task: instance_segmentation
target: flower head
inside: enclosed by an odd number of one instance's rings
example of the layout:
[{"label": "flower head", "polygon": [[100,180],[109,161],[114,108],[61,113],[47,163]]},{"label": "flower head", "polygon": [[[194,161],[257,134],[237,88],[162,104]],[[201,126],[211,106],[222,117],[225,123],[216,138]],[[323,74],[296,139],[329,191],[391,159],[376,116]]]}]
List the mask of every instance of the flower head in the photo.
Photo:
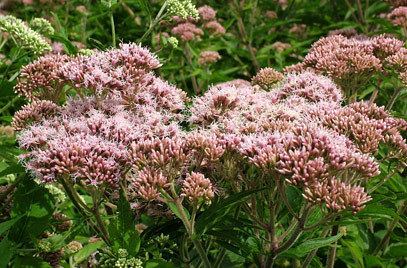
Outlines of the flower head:
[{"label": "flower head", "polygon": [[214,20],[216,16],[216,11],[211,7],[207,5],[205,5],[200,7],[199,6],[198,10],[200,17],[202,20],[207,21]]},{"label": "flower head", "polygon": [[265,89],[269,88],[280,81],[284,78],[283,74],[277,71],[272,68],[268,67],[269,68],[264,68],[259,71],[252,79],[252,84],[257,85]]},{"label": "flower head", "polygon": [[183,182],[182,186],[181,195],[186,197],[191,202],[196,204],[202,201],[207,202],[211,200],[214,196],[214,190],[211,181],[204,176],[203,174],[199,173],[191,172],[193,173],[187,175]]},{"label": "flower head", "polygon": [[47,20],[43,18],[35,18],[30,21],[30,27],[34,30],[41,34],[48,36],[53,35],[54,33],[54,29],[48,20]]},{"label": "flower head", "polygon": [[191,1],[192,0],[171,0],[167,1],[169,13],[173,16],[178,16],[183,19],[188,19],[186,18],[190,17],[194,19],[198,19],[199,17],[199,13],[195,6]]},{"label": "flower head", "polygon": [[195,24],[188,22],[184,22],[186,23],[181,23],[174,27],[171,31],[171,33],[179,37],[180,37],[181,40],[186,41],[190,41],[196,39],[197,39],[204,34],[202,30],[198,28]]},{"label": "flower head", "polygon": [[208,65],[217,62],[221,57],[218,52],[214,51],[202,51],[199,56],[198,63],[201,65]]},{"label": "flower head", "polygon": [[52,50],[51,47],[41,35],[29,27],[21,20],[11,15],[7,15],[5,16],[0,16],[0,30],[8,33],[12,35],[18,44],[32,52],[34,55],[38,56]]}]

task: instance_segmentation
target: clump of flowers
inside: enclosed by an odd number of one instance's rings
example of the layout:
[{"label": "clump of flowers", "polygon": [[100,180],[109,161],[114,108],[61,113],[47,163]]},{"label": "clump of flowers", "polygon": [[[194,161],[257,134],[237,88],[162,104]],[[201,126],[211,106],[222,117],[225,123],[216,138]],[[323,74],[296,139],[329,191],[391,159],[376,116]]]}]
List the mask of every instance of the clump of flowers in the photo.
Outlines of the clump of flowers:
[{"label": "clump of flowers", "polygon": [[54,29],[48,20],[47,20],[43,18],[35,18],[30,21],[30,27],[34,30],[41,34],[48,36],[53,35],[54,33]]},{"label": "clump of flowers", "polygon": [[306,34],[307,25],[305,24],[293,24],[293,26],[289,29],[289,33],[290,33],[296,36],[300,37],[304,37]]},{"label": "clump of flowers", "polygon": [[[225,34],[226,30],[224,28],[216,19],[216,11],[211,7],[206,5],[199,8],[197,17],[190,16],[186,17],[179,16],[177,15],[173,16],[173,19],[177,24],[172,28],[171,33],[179,38],[183,41],[190,41],[195,40],[204,35],[204,33],[202,29],[206,29],[211,35],[219,36]],[[201,23],[201,25],[198,24]]]},{"label": "clump of flowers", "polygon": [[390,4],[394,7],[405,6],[407,6],[407,1],[405,0],[387,0],[385,1],[390,3],[388,4]]},{"label": "clump of flowers", "polygon": [[186,19],[190,17],[194,19],[198,19],[199,15],[199,13],[195,6],[191,1],[192,0],[171,0],[167,1],[168,6],[168,10],[171,16],[178,16],[183,19]]},{"label": "clump of flowers", "polygon": [[207,5],[205,5],[200,7],[199,6],[198,10],[200,18],[205,21],[210,21],[215,19],[216,17],[216,11],[211,7]]},{"label": "clump of flowers", "polygon": [[273,69],[273,68],[268,67],[260,70],[252,79],[252,83],[253,85],[257,85],[263,88],[264,89],[268,89],[272,87],[274,85],[279,82],[284,78],[283,74]]},{"label": "clump of flowers", "polygon": [[0,16],[0,30],[7,33],[11,34],[16,41],[20,45],[24,48],[30,51],[35,55],[41,55],[47,52],[52,50],[51,47],[44,38],[40,34],[33,30],[29,27],[21,20],[11,15],[4,16]]},{"label": "clump of flowers", "polygon": [[[350,209],[358,212],[370,198],[359,184],[379,173],[378,165],[373,156],[380,143],[390,142],[395,149],[395,155],[401,156],[406,150],[406,144],[399,132],[405,128],[405,121],[394,120],[382,109],[373,104],[361,103],[341,107],[342,95],[340,89],[328,78],[307,72],[305,73],[289,75],[271,92],[259,91],[250,87],[236,89],[232,86],[214,87],[203,96],[193,102],[191,121],[197,125],[204,126],[224,139],[228,147],[239,155],[238,160],[242,157],[266,174],[271,174],[274,181],[283,180],[304,189],[304,194],[310,202],[324,203],[328,209],[335,211]],[[355,117],[361,118],[355,121]],[[330,118],[335,118],[332,122]],[[372,130],[368,131],[369,126]]]},{"label": "clump of flowers", "polygon": [[391,11],[387,16],[387,17],[393,24],[397,26],[401,26],[406,32],[407,28],[407,6],[400,6]]},{"label": "clump of flowers", "polygon": [[215,51],[202,51],[199,56],[198,63],[201,65],[206,65],[214,63],[221,59],[221,57],[219,53]]},{"label": "clump of flowers", "polygon": [[[383,36],[370,39],[369,47],[360,40],[346,41],[343,36],[334,36],[314,46],[306,60],[314,70],[283,75],[270,68],[263,69],[253,79],[253,84],[243,80],[235,80],[213,86],[204,95],[194,98],[188,109],[186,105],[186,93],[156,76],[153,72],[161,63],[146,49],[134,44],[121,44],[119,48],[103,52],[98,51],[89,56],[45,56],[25,68],[15,89],[32,101],[15,115],[13,126],[20,131],[17,137],[20,147],[27,152],[19,157],[28,170],[43,183],[61,183],[70,198],[77,195],[75,186],[90,192],[96,210],[90,208],[77,196],[75,206],[94,214],[95,224],[107,242],[108,235],[102,219],[98,218],[97,205],[106,200],[114,202],[120,187],[126,192],[127,198],[137,204],[165,204],[182,222],[189,237],[196,248],[203,248],[195,234],[195,219],[200,211],[220,193],[231,194],[247,190],[259,191],[264,188],[273,189],[277,196],[262,195],[262,202],[255,204],[257,198],[244,201],[243,211],[253,218],[263,217],[269,223],[271,215],[257,215],[260,210],[250,208],[258,204],[266,210],[278,198],[295,218],[305,220],[310,210],[319,207],[322,213],[333,214],[346,210],[357,213],[372,199],[364,188],[366,182],[380,173],[377,151],[380,145],[388,147],[388,157],[402,161],[407,154],[407,145],[401,134],[407,128],[407,121],[393,117],[382,108],[366,101],[343,105],[343,92],[331,79],[320,74],[327,70],[317,55],[349,48],[351,52],[360,47],[362,56],[370,55],[377,66],[400,50],[400,42]],[[302,215],[294,213],[285,195],[288,185],[298,188],[305,197],[301,202],[304,207]],[[121,252],[120,256],[109,257],[108,265],[140,267],[142,261]],[[198,251],[203,262],[209,263],[203,249]],[[345,68],[363,68],[370,62]],[[280,241],[273,244],[273,250],[281,249]],[[343,41],[345,45],[336,49],[335,44]],[[402,61],[393,57],[393,64]],[[269,233],[271,228],[262,226]],[[358,56],[350,53],[349,57]]]},{"label": "clump of flowers", "polygon": [[346,28],[342,29],[332,30],[328,32],[328,36],[339,35],[340,35],[350,38],[348,37],[352,37],[358,35],[358,33],[355,29],[351,28]]},{"label": "clump of flowers", "polygon": [[400,55],[400,51],[404,51],[404,42],[393,37],[382,35],[371,37],[360,36],[346,37],[341,34],[335,34],[321,39],[314,43],[305,58],[303,62],[285,69],[288,72],[300,72],[306,70],[311,70],[315,72],[330,76],[335,82],[341,86],[347,97],[351,97],[355,95],[355,90],[366,85],[373,75],[378,74],[385,74],[386,67],[389,67],[388,62],[394,62],[396,55]]},{"label": "clump of flowers", "polygon": [[278,41],[274,43],[273,43],[271,47],[279,53],[280,53],[286,50],[291,48],[291,45],[287,43],[283,43],[283,42]]},{"label": "clump of flowers", "polygon": [[194,24],[190,22],[184,22],[175,26],[171,31],[172,34],[177,36],[183,41],[191,41],[198,38],[204,34],[204,32]]}]

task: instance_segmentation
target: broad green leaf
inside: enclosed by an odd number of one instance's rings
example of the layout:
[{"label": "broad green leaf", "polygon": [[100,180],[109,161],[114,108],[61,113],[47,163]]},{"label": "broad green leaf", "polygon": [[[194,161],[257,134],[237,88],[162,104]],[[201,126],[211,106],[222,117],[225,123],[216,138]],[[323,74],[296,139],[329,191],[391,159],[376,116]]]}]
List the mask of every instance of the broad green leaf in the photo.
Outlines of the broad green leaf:
[{"label": "broad green leaf", "polygon": [[363,253],[361,248],[358,246],[356,242],[348,240],[343,239],[342,241],[341,239],[341,244],[345,246],[350,252],[354,260],[357,264],[357,267],[361,267],[360,268],[364,267],[363,257]]},{"label": "broad green leaf", "polygon": [[91,254],[95,252],[105,244],[103,241],[98,241],[94,243],[90,243],[86,245],[81,249],[73,255],[74,262],[77,264],[79,264],[87,259]]},{"label": "broad green leaf", "polygon": [[7,265],[13,256],[15,251],[15,247],[14,243],[9,240],[7,239],[9,238],[3,238],[0,242],[0,254],[1,252],[0,261],[0,267],[5,267],[9,266]]},{"label": "broad green leaf", "polygon": [[29,256],[18,256],[14,262],[13,268],[51,268],[52,266],[48,263],[44,261],[40,258],[33,257]]},{"label": "broad green leaf", "polygon": [[5,232],[11,228],[16,222],[24,216],[25,215],[20,215],[16,217],[4,222],[0,223],[0,236]]},{"label": "broad green leaf", "polygon": [[197,234],[202,234],[208,229],[222,219],[223,216],[227,214],[228,210],[232,208],[235,205],[245,201],[249,196],[260,191],[265,190],[265,188],[261,188],[263,189],[259,189],[241,192],[230,196],[225,199],[221,200],[218,199],[213,202],[211,206],[210,206],[203,212],[197,217],[196,224],[196,228]]},{"label": "broad green leaf", "polygon": [[402,257],[406,257],[407,251],[407,242],[401,242],[399,243],[394,243],[388,246],[385,252],[385,255],[391,257],[395,258]]},{"label": "broad green leaf", "polygon": [[166,262],[162,260],[150,260],[145,264],[145,268],[174,268],[177,267],[173,264],[169,262]]},{"label": "broad green leaf", "polygon": [[122,192],[121,191],[120,196],[117,208],[117,218],[112,219],[108,227],[110,237],[113,243],[113,246],[116,251],[121,248],[126,249],[131,256],[136,256],[139,250],[141,241],[139,234],[135,227],[135,218],[131,210],[129,202],[127,201]]},{"label": "broad green leaf", "polygon": [[42,233],[47,228],[50,219],[54,210],[54,201],[50,193],[43,186],[39,185],[25,175],[20,181],[14,194],[13,205],[11,213],[12,217],[16,217],[22,215],[26,215],[18,221],[10,230],[9,236],[13,241],[18,242],[26,241]]},{"label": "broad green leaf", "polygon": [[322,247],[328,246],[334,243],[340,239],[343,235],[341,234],[337,234],[337,235],[329,237],[323,238],[310,239],[295,247],[287,251],[288,254],[292,254],[298,257],[302,257],[304,256],[311,251]]}]

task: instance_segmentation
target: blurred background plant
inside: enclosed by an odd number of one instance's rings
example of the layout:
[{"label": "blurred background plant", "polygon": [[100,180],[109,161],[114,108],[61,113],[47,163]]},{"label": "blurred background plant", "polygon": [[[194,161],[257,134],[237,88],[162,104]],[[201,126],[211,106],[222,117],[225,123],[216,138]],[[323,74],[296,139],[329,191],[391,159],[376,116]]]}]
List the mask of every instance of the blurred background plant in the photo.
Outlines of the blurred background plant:
[{"label": "blurred background plant", "polygon": [[[295,0],[263,1],[259,0],[197,1],[184,0],[174,1],[119,0],[115,1],[45,0],[1,0],[0,23],[0,223],[0,252],[4,253],[0,261],[0,267],[5,267],[10,260],[13,267],[70,266],[99,263],[111,267],[179,267],[180,263],[191,261],[192,266],[201,265],[196,260],[197,252],[190,247],[178,248],[174,245],[186,245],[180,222],[171,216],[171,212],[154,202],[145,207],[133,207],[119,195],[115,200],[122,204],[122,211],[108,215],[116,220],[118,225],[136,226],[141,238],[132,233],[134,241],[141,244],[136,255],[126,243],[108,247],[88,221],[88,217],[80,214],[61,187],[55,184],[42,185],[33,180],[21,165],[18,156],[24,152],[18,148],[15,137],[15,129],[10,126],[13,116],[28,100],[15,94],[14,89],[23,67],[44,54],[91,55],[94,49],[105,50],[121,43],[135,42],[147,47],[159,57],[162,67],[156,71],[162,78],[184,90],[191,97],[203,95],[211,85],[236,79],[251,80],[262,68],[271,67],[278,71],[298,70],[298,64],[303,68],[316,70],[333,78],[342,88],[348,102],[367,100],[387,107],[392,115],[407,119],[407,55],[405,42],[407,35],[407,1],[343,0]],[[376,156],[383,160],[380,166],[381,174],[369,181],[365,187],[373,199],[361,213],[347,215],[339,221],[334,220],[313,233],[300,236],[292,249],[277,260],[278,266],[309,267],[322,267],[325,263],[351,267],[402,267],[406,265],[407,239],[405,162],[400,163],[388,158],[388,148],[381,146]],[[216,216],[214,230],[204,237],[204,246],[208,255],[218,257],[214,267],[234,267],[251,266],[262,242],[249,219],[239,216],[247,196],[232,196],[214,201],[213,208],[225,208],[225,212]],[[366,44],[366,38],[371,37],[376,43],[380,34],[399,39],[393,47],[391,62],[371,52],[380,62],[373,60],[367,69],[350,68],[343,76],[331,73],[332,61],[327,66],[321,65],[317,47],[322,43],[320,38],[328,36],[335,41],[333,47],[357,47],[356,54],[373,44]],[[290,204],[298,202],[299,194],[289,187],[287,194]],[[83,191],[78,194],[85,204],[92,204],[92,196]],[[267,89],[267,81],[257,78],[258,85]],[[107,204],[106,210],[118,211],[115,204]],[[348,58],[339,60],[347,65],[352,59],[347,53]],[[272,81],[280,76],[269,72]],[[331,51],[329,60],[335,58],[335,51]],[[337,34],[343,35],[339,40],[334,39]]]}]

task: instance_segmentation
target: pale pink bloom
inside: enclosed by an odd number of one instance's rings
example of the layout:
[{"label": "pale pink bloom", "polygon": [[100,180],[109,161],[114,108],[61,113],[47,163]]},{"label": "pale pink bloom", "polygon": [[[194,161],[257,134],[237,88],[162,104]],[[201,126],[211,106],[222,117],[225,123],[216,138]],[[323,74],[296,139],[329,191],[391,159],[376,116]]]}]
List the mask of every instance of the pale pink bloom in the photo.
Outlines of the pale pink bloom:
[{"label": "pale pink bloom", "polygon": [[278,42],[273,43],[271,47],[275,50],[280,53],[292,47],[291,46],[290,44],[277,41]]},{"label": "pale pink bloom", "polygon": [[58,106],[54,103],[50,101],[35,101],[35,102],[25,105],[20,110],[16,112],[13,118],[12,125],[14,129],[18,131],[23,129],[36,122],[40,121],[45,117],[52,115],[58,111]]},{"label": "pale pink bloom", "polygon": [[275,11],[269,10],[267,11],[266,12],[266,17],[270,19],[276,19],[277,17],[277,13]]},{"label": "pale pink bloom", "polygon": [[295,23],[289,30],[290,33],[298,36],[304,36],[306,32],[307,26],[306,24],[297,24]]},{"label": "pale pink bloom", "polygon": [[201,65],[208,65],[216,62],[221,59],[221,58],[220,54],[216,51],[202,51],[199,56],[198,63]]},{"label": "pale pink bloom", "polygon": [[215,21],[210,21],[204,24],[204,28],[211,32],[212,34],[217,36],[224,35],[226,31],[225,29],[219,22]]},{"label": "pale pink bloom", "polygon": [[395,25],[407,28],[407,6],[400,6],[391,11],[387,16],[388,19]]},{"label": "pale pink bloom", "polygon": [[278,4],[282,9],[286,9],[288,6],[288,0],[276,0],[276,1]]},{"label": "pale pink bloom", "polygon": [[328,36],[339,35],[340,35],[350,38],[348,37],[353,37],[359,34],[357,32],[354,28],[346,28],[342,29],[332,30],[328,32]]},{"label": "pale pink bloom", "polygon": [[407,0],[385,0],[388,2],[394,7],[405,6],[407,6]]},{"label": "pale pink bloom", "polygon": [[65,49],[64,48],[63,44],[59,42],[53,42],[52,45],[52,52],[56,54],[63,54]]},{"label": "pale pink bloom", "polygon": [[257,85],[261,87],[266,89],[269,88],[280,81],[284,78],[283,74],[270,67],[269,67],[259,70],[258,73],[253,77],[252,78],[252,84]]},{"label": "pale pink bloom", "polygon": [[214,190],[211,181],[204,176],[203,174],[199,173],[192,172],[191,174],[187,174],[187,176],[184,180],[182,186],[181,192],[181,196],[185,196],[191,203],[198,204],[200,201],[207,202],[214,198]]},{"label": "pale pink bloom", "polygon": [[42,57],[22,68],[21,73],[18,79],[18,82],[14,89],[19,94],[31,100],[45,99],[49,99],[53,100],[60,95],[62,89],[61,86],[63,79],[59,76],[58,72],[61,67],[70,60],[69,56],[57,54],[53,55],[51,54]]},{"label": "pale pink bloom", "polygon": [[177,36],[182,39],[180,40],[187,41],[191,41],[195,39],[197,39],[204,34],[202,30],[198,28],[195,24],[188,22],[184,22],[186,23],[181,23],[174,27],[171,31],[172,34]]},{"label": "pale pink bloom", "polygon": [[200,17],[202,20],[207,21],[214,20],[216,16],[216,11],[211,7],[207,5],[205,5],[200,7],[199,6],[198,10]]}]

